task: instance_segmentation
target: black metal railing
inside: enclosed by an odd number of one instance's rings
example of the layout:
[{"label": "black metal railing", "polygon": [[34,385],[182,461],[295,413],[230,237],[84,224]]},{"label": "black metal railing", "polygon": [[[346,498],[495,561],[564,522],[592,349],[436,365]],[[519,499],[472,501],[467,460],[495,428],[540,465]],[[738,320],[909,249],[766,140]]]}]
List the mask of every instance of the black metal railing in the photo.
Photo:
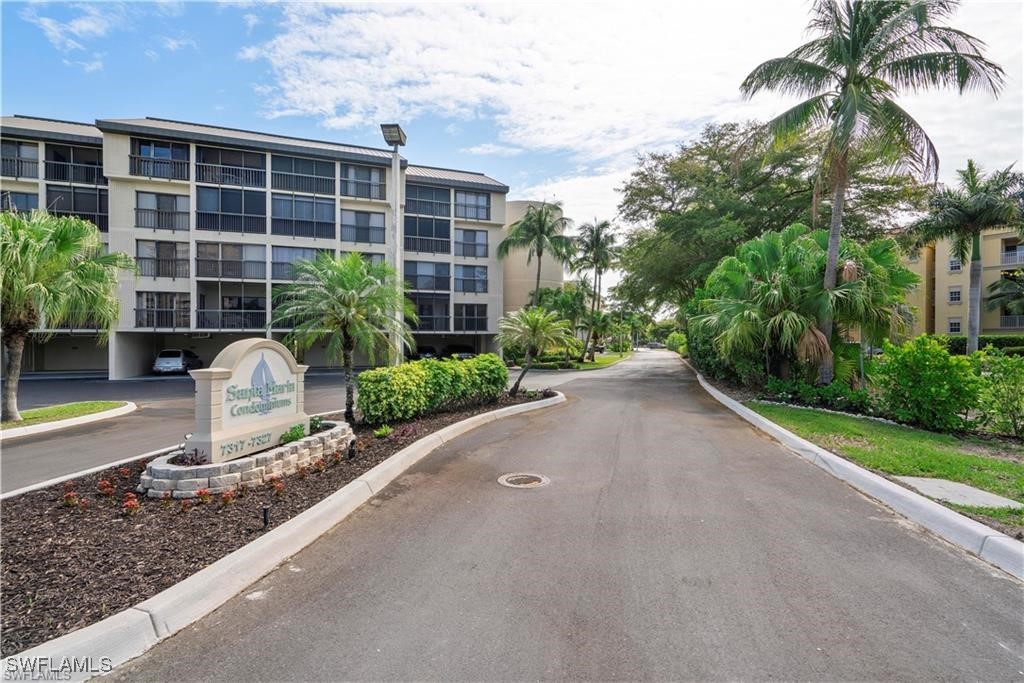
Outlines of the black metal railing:
[{"label": "black metal railing", "polygon": [[367,199],[386,200],[386,186],[384,182],[378,182],[362,180],[355,180],[341,179],[341,195],[351,197]]},{"label": "black metal railing", "polygon": [[168,211],[153,209],[136,208],[136,227],[140,228],[163,229],[167,230],[184,231],[189,230],[189,212]]},{"label": "black metal railing", "polygon": [[412,327],[417,331],[445,332],[450,331],[450,317],[446,315],[441,316],[419,316],[418,323]]},{"label": "black metal railing", "polygon": [[197,313],[197,329],[257,330],[266,328],[267,320],[267,312],[262,310],[221,310],[199,309]]},{"label": "black metal railing", "polygon": [[468,331],[483,332],[487,331],[487,327],[488,321],[487,316],[454,316],[454,331]]},{"label": "black metal railing", "polygon": [[107,185],[107,180],[103,174],[102,166],[96,165],[54,161],[46,160],[45,165],[45,180],[74,183],[97,185]]},{"label": "black metal railing", "polygon": [[202,230],[254,234],[266,234],[266,216],[248,215],[231,213],[211,212],[196,212],[196,224],[197,230]]},{"label": "black metal railing", "polygon": [[18,157],[3,157],[0,161],[0,172],[3,176],[21,178],[38,178],[38,160]]},{"label": "black metal railing", "polygon": [[206,278],[255,279],[266,279],[266,264],[262,261],[250,261],[211,259],[202,259],[196,258],[196,277]]},{"label": "black metal railing", "polygon": [[271,267],[271,275],[272,279],[283,280],[294,280],[296,277],[294,270],[294,264],[290,262],[272,262]]},{"label": "black metal railing", "polygon": [[404,241],[404,247],[406,251],[410,251],[422,253],[442,253],[446,254],[450,253],[451,243],[451,239],[409,236],[405,236]]},{"label": "black metal railing", "polygon": [[271,185],[273,190],[282,190],[324,195],[335,195],[335,181],[333,177],[327,177],[272,171],[271,176]]},{"label": "black metal railing", "polygon": [[488,293],[488,280],[477,278],[465,278],[455,277],[455,291],[465,293]]},{"label": "black metal railing", "polygon": [[446,291],[450,290],[450,276],[422,275],[406,274],[405,276],[405,281],[408,288],[415,290],[423,290]]},{"label": "black metal railing", "polygon": [[332,222],[297,219],[272,218],[272,234],[299,237],[335,239],[335,224]]},{"label": "black metal railing", "polygon": [[451,205],[449,202],[419,199],[406,199],[405,213],[412,214],[447,217],[451,217]]},{"label": "black metal railing", "polygon": [[174,259],[147,257],[137,257],[136,262],[139,268],[140,275],[150,277],[185,278],[189,277],[189,263],[188,259]]},{"label": "black metal railing", "polygon": [[233,186],[266,188],[266,171],[262,169],[219,164],[209,164],[196,162],[196,182]]},{"label": "black metal railing", "polygon": [[189,180],[189,160],[181,160],[157,158],[132,154],[130,158],[130,166],[129,171],[130,175],[137,176],[183,180]]},{"label": "black metal railing", "polygon": [[341,241],[370,244],[385,244],[385,229],[381,227],[370,227],[346,225],[342,224],[341,229]]},{"label": "black metal railing", "polygon": [[488,244],[484,243],[454,241],[454,256],[478,258],[486,258],[488,255]]},{"label": "black metal railing", "polygon": [[[106,327],[93,319],[87,314],[83,316],[81,310],[77,310],[75,314],[67,316],[61,323],[54,325],[45,323],[34,329],[37,331],[95,331]],[[76,322],[70,322],[73,318]]]},{"label": "black metal railing", "polygon": [[490,207],[473,204],[465,204],[455,203],[455,217],[472,220],[490,221]]},{"label": "black metal railing", "polygon": [[96,214],[71,211],[66,211],[54,210],[50,213],[60,216],[74,216],[91,222],[102,232],[109,232],[108,214]]},{"label": "black metal railing", "polygon": [[166,328],[173,329],[190,327],[190,311],[186,309],[144,308],[135,308],[136,316],[135,328]]}]

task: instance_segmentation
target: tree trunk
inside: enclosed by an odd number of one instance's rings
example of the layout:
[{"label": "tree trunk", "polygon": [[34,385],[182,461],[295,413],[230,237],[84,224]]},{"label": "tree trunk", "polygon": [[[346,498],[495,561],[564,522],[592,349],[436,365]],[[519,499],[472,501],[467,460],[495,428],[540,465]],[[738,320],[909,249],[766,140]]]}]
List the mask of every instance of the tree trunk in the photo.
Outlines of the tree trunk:
[{"label": "tree trunk", "polygon": [[523,367],[513,386],[509,392],[509,396],[514,396],[518,393],[522,380],[532,365],[533,360],[532,355],[529,351],[527,351]]},{"label": "tree trunk", "polygon": [[972,248],[969,278],[968,307],[968,328],[966,352],[970,354],[978,350],[980,327],[982,271],[980,232],[975,231],[972,238]]},{"label": "tree trunk", "polygon": [[[595,267],[595,275],[592,290],[591,313],[591,322],[593,321],[593,317],[597,309],[597,305],[599,289],[599,270]],[[578,360],[581,362],[585,361],[592,338],[593,328],[592,324],[588,326],[587,334],[583,348]]]},{"label": "tree trunk", "polygon": [[[826,266],[824,278],[824,288],[829,291],[835,288],[837,281],[837,267],[840,244],[846,185],[846,154],[838,163],[837,178],[833,192],[832,205],[832,211],[829,234]],[[819,380],[822,385],[830,384],[834,377],[834,366],[832,354],[828,354],[822,358],[819,369]],[[831,312],[827,312],[820,318],[818,327],[831,345],[833,326],[833,318]]]},{"label": "tree trunk", "polygon": [[344,377],[345,391],[345,420],[351,425],[355,425],[354,408],[353,361],[353,354],[351,349],[345,348],[343,352]]},{"label": "tree trunk", "polygon": [[537,269],[535,286],[532,298],[532,307],[537,307],[539,300],[539,293],[541,278],[542,256],[542,252],[538,250],[537,257]]},{"label": "tree trunk", "polygon": [[22,420],[18,408],[17,397],[25,340],[25,334],[10,334],[5,336],[4,345],[7,350],[7,360],[3,392],[1,420],[5,422],[12,421],[17,422]]}]

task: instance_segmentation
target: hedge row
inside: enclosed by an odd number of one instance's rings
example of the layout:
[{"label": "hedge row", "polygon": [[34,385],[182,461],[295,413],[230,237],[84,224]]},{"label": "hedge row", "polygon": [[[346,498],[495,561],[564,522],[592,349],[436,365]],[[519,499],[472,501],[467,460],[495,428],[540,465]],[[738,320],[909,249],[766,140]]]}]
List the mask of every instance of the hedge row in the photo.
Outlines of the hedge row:
[{"label": "hedge row", "polygon": [[[997,349],[1004,349],[1008,347],[1020,347],[1024,346],[1024,335],[979,335],[978,349],[982,349],[991,346]],[[966,355],[966,346],[967,340],[966,336],[954,336],[936,335],[940,342],[945,344],[951,354],[960,355]]]},{"label": "hedge row", "polygon": [[496,354],[485,354],[466,360],[443,360],[427,359],[405,363],[394,367],[383,367],[365,371],[359,375],[357,405],[367,423],[377,425],[407,420],[423,414],[441,410],[493,401],[507,389],[508,371],[504,362]]}]

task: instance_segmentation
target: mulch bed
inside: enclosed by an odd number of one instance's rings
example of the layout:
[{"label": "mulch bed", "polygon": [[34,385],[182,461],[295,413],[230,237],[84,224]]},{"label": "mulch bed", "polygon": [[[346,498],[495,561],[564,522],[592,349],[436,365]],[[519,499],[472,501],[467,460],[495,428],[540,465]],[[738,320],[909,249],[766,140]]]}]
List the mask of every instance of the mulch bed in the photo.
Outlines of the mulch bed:
[{"label": "mulch bed", "polygon": [[[521,394],[514,399],[503,397],[494,403],[426,416],[398,425],[387,438],[375,439],[370,428],[359,424],[353,429],[357,437],[356,457],[348,461],[343,451],[325,458],[326,467],[281,478],[285,488],[278,494],[267,484],[241,493],[227,505],[217,495],[207,504],[192,501],[185,511],[180,500],[166,501],[138,496],[139,510],[132,516],[122,512],[125,493],[133,493],[148,460],[141,460],[0,502],[3,542],[0,550],[0,653],[7,656],[91,624],[130,607],[170,587],[263,534],[263,507],[270,504],[270,530],[309,508],[414,441],[457,421],[498,408],[536,400],[540,396]],[[64,495],[70,489],[86,506],[66,506]],[[102,479],[113,485],[114,494],[107,498],[96,487]]]}]

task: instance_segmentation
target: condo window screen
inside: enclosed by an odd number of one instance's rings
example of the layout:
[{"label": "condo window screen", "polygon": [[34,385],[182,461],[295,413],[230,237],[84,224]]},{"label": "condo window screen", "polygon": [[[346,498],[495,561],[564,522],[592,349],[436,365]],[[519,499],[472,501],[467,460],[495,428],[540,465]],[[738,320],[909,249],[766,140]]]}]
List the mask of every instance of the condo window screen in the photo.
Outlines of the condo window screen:
[{"label": "condo window screen", "polygon": [[187,260],[189,257],[189,244],[186,242],[173,242],[142,240],[136,240],[136,250],[138,258],[181,259]]},{"label": "condo window screen", "polygon": [[487,308],[486,304],[454,304],[455,314],[454,331],[486,331],[487,327]]},{"label": "condo window screen", "polygon": [[490,220],[490,193],[482,193],[455,191],[455,216],[461,218],[481,220]]},{"label": "condo window screen", "polygon": [[137,209],[143,209],[170,212],[180,212],[187,213],[189,210],[189,197],[186,195],[178,195],[162,194],[143,192],[137,192]]},{"label": "condo window screen", "polygon": [[75,164],[93,166],[102,166],[102,151],[97,148],[76,147],[65,145],[57,145],[46,143],[46,160],[59,163]]},{"label": "condo window screen", "polygon": [[0,143],[1,153],[3,158],[12,158],[30,160],[38,160],[38,144],[32,143],[5,140]]},{"label": "condo window screen", "polygon": [[139,156],[158,159],[189,160],[189,145],[156,140],[134,139],[132,141],[133,153]]},{"label": "condo window screen", "polygon": [[953,318],[949,318],[948,323],[948,332],[952,334],[957,334],[961,333],[961,318],[957,317]]},{"label": "condo window screen", "polygon": [[91,215],[108,213],[108,197],[107,190],[94,188],[67,187],[47,185],[47,207],[49,211]]},{"label": "condo window screen", "polygon": [[341,241],[384,244],[385,240],[385,214],[381,213],[347,210],[341,210]]},{"label": "condo window screen", "polygon": [[[315,260],[323,250],[313,248],[283,247],[274,246],[272,249],[272,261],[276,263],[285,263],[292,264],[302,260]],[[327,250],[329,254],[331,250]]]},{"label": "condo window screen", "polygon": [[190,293],[158,292],[137,292],[137,308],[141,309],[158,310],[165,310],[188,311],[190,304]]},{"label": "condo window screen", "polygon": [[258,153],[199,146],[196,150],[197,162],[206,164],[230,166],[254,169],[265,169],[265,155]]},{"label": "condo window screen", "polygon": [[207,260],[246,261],[253,261],[263,263],[265,259],[265,245],[259,245],[224,243],[209,243],[199,242],[197,246],[197,258]]},{"label": "condo window screen", "polygon": [[385,199],[380,189],[385,177],[384,169],[365,166],[342,164],[341,169],[341,194],[361,198]]},{"label": "condo window screen", "polygon": [[455,292],[486,293],[488,290],[488,274],[486,266],[455,265]]},{"label": "condo window screen", "polygon": [[293,157],[272,155],[272,171],[333,179],[335,174],[335,166],[334,162],[323,161]]},{"label": "condo window screen", "polygon": [[335,218],[335,208],[333,200],[325,199],[319,199],[297,195],[272,194],[272,217],[278,218],[325,222],[333,223]]},{"label": "condo window screen", "polygon": [[7,211],[31,211],[39,208],[38,194],[30,193],[4,191],[0,196],[0,209]]},{"label": "condo window screen", "polygon": [[457,247],[456,256],[475,257],[487,257],[488,242],[486,230],[477,230],[455,229],[455,238]]},{"label": "condo window screen", "polygon": [[197,211],[201,212],[239,214],[259,216],[266,216],[266,210],[265,193],[257,191],[247,191],[223,188],[197,187]]},{"label": "condo window screen", "polygon": [[412,216],[406,216],[404,224],[404,234],[409,237],[419,237],[439,239],[449,239],[451,226],[450,221],[445,220]]},{"label": "condo window screen", "polygon": [[449,189],[411,184],[406,184],[406,213],[433,216],[451,216],[450,193]]}]

